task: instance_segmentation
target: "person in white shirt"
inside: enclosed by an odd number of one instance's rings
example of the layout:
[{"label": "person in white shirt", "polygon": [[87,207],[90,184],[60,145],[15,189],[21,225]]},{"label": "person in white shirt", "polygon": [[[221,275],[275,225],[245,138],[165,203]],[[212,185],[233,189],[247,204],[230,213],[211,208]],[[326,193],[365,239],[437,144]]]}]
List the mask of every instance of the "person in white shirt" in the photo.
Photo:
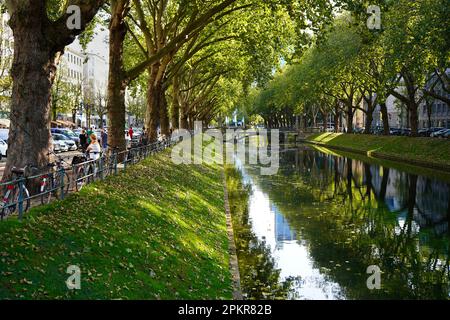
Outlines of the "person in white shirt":
[{"label": "person in white shirt", "polygon": [[101,154],[101,147],[95,134],[91,134],[90,137],[91,142],[86,151],[89,155],[90,160],[97,160],[100,158]]}]

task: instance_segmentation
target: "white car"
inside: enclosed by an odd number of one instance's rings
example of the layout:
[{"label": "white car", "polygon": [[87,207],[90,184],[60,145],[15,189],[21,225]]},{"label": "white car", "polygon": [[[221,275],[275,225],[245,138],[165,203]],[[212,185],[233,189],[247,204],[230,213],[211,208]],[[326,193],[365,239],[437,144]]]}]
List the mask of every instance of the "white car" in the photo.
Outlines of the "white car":
[{"label": "white car", "polygon": [[0,161],[3,156],[6,157],[7,157],[7,152],[8,146],[6,142],[2,139],[0,139]]},{"label": "white car", "polygon": [[57,143],[59,147],[59,152],[65,152],[69,151],[69,148],[67,144],[63,141],[55,141],[56,145]]},{"label": "white car", "polygon": [[58,153],[62,151],[61,150],[60,144],[54,141],[52,141],[52,145],[53,149],[52,149],[54,153]]},{"label": "white car", "polygon": [[[77,149],[77,147],[75,141],[72,140],[63,135],[59,134],[52,134],[53,140],[59,143],[63,152],[68,151],[76,151]],[[61,141],[64,145],[65,143],[65,147],[64,147],[61,145]],[[68,148],[67,149],[67,150],[64,149]]]}]

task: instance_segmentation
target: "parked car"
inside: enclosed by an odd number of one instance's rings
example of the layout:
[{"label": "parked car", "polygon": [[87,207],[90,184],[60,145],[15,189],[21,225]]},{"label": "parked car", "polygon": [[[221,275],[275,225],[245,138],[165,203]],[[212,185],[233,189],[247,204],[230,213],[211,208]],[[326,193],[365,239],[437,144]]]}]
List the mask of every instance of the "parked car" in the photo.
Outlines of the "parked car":
[{"label": "parked car", "polygon": [[430,128],[425,128],[418,130],[419,136],[426,137],[430,137],[432,133],[445,129],[441,127],[434,127]]},{"label": "parked car", "polygon": [[418,130],[418,135],[421,137],[429,137],[432,132],[431,133],[431,128],[425,128]]},{"label": "parked car", "polygon": [[54,133],[56,134],[52,134],[53,139],[58,142],[62,142],[66,145],[67,149],[68,150],[63,150],[65,149],[61,144],[61,148],[63,152],[66,151],[73,151],[77,150],[77,146],[75,142],[64,135]]},{"label": "parked car", "polygon": [[61,128],[52,128],[51,131],[51,133],[61,134],[72,140],[76,143],[76,144],[78,148],[80,144],[79,133],[78,135],[73,131],[69,129]]},{"label": "parked car", "polygon": [[378,135],[383,135],[384,131],[384,127],[380,126],[376,126],[376,127],[371,128],[371,134]]},{"label": "parked car", "polygon": [[365,129],[364,127],[355,127],[354,129],[354,133],[359,134],[360,134],[364,133]]},{"label": "parked car", "polygon": [[397,135],[404,136],[410,136],[411,134],[411,129],[409,128],[402,128],[400,129],[399,130],[399,134]]},{"label": "parked car", "polygon": [[52,138],[51,137],[52,149],[54,153],[57,153],[62,152],[61,150],[61,146],[60,146],[62,143],[56,141]]},{"label": "parked car", "polygon": [[0,139],[0,161],[4,155],[4,157],[7,157],[7,153],[8,145],[3,139]]},{"label": "parked car", "polygon": [[442,137],[445,138],[450,138],[450,128],[446,133],[442,134]]},{"label": "parked car", "polygon": [[8,142],[9,133],[9,129],[0,129],[0,139],[5,140],[3,141]]},{"label": "parked car", "polygon": [[397,136],[399,136],[401,132],[400,129],[396,128],[390,128],[390,135]]},{"label": "parked car", "polygon": [[443,129],[432,133],[431,136],[432,137],[443,137],[443,135],[447,133],[450,129]]},{"label": "parked car", "polygon": [[59,144],[60,143],[55,142],[51,143],[53,144],[53,151],[54,153],[58,153],[61,152],[61,148]]}]

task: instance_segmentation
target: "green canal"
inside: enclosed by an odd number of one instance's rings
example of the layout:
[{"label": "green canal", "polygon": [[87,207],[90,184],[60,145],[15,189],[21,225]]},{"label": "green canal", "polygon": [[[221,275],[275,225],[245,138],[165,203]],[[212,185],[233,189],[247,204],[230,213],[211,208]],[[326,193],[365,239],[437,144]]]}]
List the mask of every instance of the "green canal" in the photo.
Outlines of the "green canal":
[{"label": "green canal", "polygon": [[[247,165],[237,161],[235,166],[229,166],[226,170],[241,279],[242,290],[246,299],[448,299],[450,292],[450,275],[449,258],[450,182],[440,178],[439,171],[425,176],[421,170],[406,172],[387,166],[367,162],[363,159],[340,155],[301,144],[300,146],[280,149],[280,168],[277,174],[269,176],[260,175],[259,165]],[[368,266],[376,266],[382,271],[379,275],[381,288],[369,288],[368,279],[373,275],[367,272]]]}]

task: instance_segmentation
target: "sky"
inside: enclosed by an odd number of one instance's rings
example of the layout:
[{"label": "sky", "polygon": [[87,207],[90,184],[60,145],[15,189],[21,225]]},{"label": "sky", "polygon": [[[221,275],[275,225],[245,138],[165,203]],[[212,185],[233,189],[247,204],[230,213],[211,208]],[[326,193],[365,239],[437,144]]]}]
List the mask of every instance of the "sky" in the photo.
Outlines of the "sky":
[{"label": "sky", "polygon": [[[109,39],[109,34],[108,29],[97,27],[96,34],[93,39],[88,45],[87,52],[97,54],[102,57],[107,61],[109,60],[109,47],[108,43]],[[81,45],[79,43],[77,39],[71,46],[78,51],[82,51]]]}]

